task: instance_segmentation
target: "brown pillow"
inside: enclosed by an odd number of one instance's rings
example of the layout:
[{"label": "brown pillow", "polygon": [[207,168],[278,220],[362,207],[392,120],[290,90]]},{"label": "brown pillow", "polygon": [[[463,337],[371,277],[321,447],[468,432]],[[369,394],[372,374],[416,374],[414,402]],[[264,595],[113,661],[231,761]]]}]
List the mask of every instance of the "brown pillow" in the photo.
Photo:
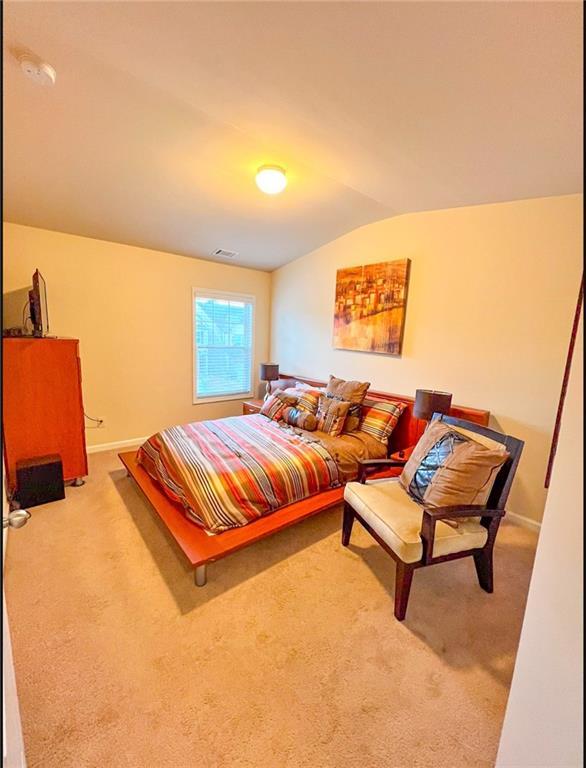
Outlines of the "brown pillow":
[{"label": "brown pillow", "polygon": [[317,428],[317,419],[316,415],[303,410],[296,406],[288,406],[283,410],[281,418],[286,423],[304,430],[313,431]]},{"label": "brown pillow", "polygon": [[347,415],[351,404],[347,401],[339,400],[325,396],[321,396],[319,402],[317,414],[317,429],[330,435],[336,437],[342,433]]},{"label": "brown pillow", "polygon": [[490,441],[495,447],[490,447],[469,437],[470,432],[462,433],[458,429],[440,421],[432,421],[423,434],[406,464],[398,481],[413,499],[425,506],[438,507],[464,504],[477,505],[486,504],[499,470],[509,456],[504,446]]},{"label": "brown pillow", "polygon": [[328,384],[326,390],[326,396],[340,400],[350,402],[350,408],[344,427],[345,432],[355,431],[359,427],[361,412],[361,406],[371,382],[346,381],[330,375]]}]

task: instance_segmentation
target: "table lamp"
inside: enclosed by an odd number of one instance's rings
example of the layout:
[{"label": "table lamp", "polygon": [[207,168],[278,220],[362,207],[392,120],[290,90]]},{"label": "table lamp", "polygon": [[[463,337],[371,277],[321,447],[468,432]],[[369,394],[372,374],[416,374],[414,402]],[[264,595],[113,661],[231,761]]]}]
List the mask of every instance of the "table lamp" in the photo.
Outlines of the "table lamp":
[{"label": "table lamp", "polygon": [[413,409],[413,414],[415,418],[429,422],[435,412],[445,414],[449,413],[451,405],[452,397],[451,393],[442,392],[431,390],[417,389]]},{"label": "table lamp", "polygon": [[271,382],[277,380],[279,377],[279,365],[272,363],[261,363],[259,377],[261,381],[266,381],[266,391],[264,399],[266,400],[270,394],[271,386]]}]

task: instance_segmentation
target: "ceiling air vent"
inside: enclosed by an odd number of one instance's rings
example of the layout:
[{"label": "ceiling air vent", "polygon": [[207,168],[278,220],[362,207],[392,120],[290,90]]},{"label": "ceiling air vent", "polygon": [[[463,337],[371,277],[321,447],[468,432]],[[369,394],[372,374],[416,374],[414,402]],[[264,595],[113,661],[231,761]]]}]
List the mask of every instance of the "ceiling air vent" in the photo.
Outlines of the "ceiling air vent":
[{"label": "ceiling air vent", "polygon": [[238,256],[237,252],[224,249],[218,248],[211,253],[212,256],[217,257],[224,258],[233,259]]}]

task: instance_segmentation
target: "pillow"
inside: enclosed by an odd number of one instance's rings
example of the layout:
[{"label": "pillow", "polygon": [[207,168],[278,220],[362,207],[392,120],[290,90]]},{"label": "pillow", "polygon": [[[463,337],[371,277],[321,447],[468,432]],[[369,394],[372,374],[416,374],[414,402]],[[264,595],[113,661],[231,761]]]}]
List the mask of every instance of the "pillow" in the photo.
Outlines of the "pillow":
[{"label": "pillow", "polygon": [[391,401],[377,401],[370,405],[363,405],[361,418],[358,430],[370,435],[383,444],[387,446],[389,437],[397,423],[399,418],[406,407],[406,403]]},{"label": "pillow", "polygon": [[282,420],[292,426],[309,431],[314,431],[317,427],[317,419],[316,415],[300,409],[296,406],[286,406],[282,413]]},{"label": "pillow", "polygon": [[344,431],[349,432],[354,431],[359,428],[360,416],[360,407],[365,397],[370,384],[369,382],[347,381],[335,377],[330,375],[328,384],[326,390],[326,396],[340,400],[347,401],[351,404],[344,428]]},{"label": "pillow", "polygon": [[284,390],[288,388],[294,388],[296,383],[296,379],[286,379],[280,378],[270,383],[270,393],[273,394],[279,391]]},{"label": "pillow", "polygon": [[302,411],[315,415],[317,412],[319,403],[320,393],[314,390],[302,390],[297,399],[297,408]]},{"label": "pillow", "polygon": [[278,391],[280,391],[284,394],[292,398],[296,401],[300,397],[301,391],[295,387],[290,386]]},{"label": "pillow", "polygon": [[345,421],[348,414],[351,402],[330,398],[326,395],[322,395],[319,400],[317,415],[317,429],[334,437],[339,436],[343,430]]},{"label": "pillow", "polygon": [[292,387],[288,387],[280,392],[287,396],[291,405],[294,405],[300,409],[316,415],[318,406],[319,398],[322,394],[317,390],[309,388],[305,389]]},{"label": "pillow", "polygon": [[478,505],[486,504],[499,470],[509,456],[504,446],[488,447],[485,440],[476,441],[469,436],[475,433],[465,432],[437,420],[431,422],[415,447],[398,481],[414,500],[426,506],[438,507],[465,504]]},{"label": "pillow", "polygon": [[287,406],[294,404],[295,399],[287,396],[280,389],[267,398],[263,403],[260,410],[261,414],[266,416],[271,419],[278,420],[281,418],[283,409]]}]

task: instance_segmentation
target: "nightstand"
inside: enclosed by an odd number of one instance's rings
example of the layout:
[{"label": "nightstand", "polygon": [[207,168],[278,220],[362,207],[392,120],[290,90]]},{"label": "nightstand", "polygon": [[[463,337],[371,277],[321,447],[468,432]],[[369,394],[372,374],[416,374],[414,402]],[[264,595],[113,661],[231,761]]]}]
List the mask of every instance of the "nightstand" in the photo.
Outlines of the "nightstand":
[{"label": "nightstand", "polygon": [[243,401],[242,410],[243,415],[247,415],[259,413],[264,401],[261,399],[255,399],[251,400]]},{"label": "nightstand", "polygon": [[411,446],[390,454],[389,458],[397,462],[407,463],[415,447],[416,446]]}]

